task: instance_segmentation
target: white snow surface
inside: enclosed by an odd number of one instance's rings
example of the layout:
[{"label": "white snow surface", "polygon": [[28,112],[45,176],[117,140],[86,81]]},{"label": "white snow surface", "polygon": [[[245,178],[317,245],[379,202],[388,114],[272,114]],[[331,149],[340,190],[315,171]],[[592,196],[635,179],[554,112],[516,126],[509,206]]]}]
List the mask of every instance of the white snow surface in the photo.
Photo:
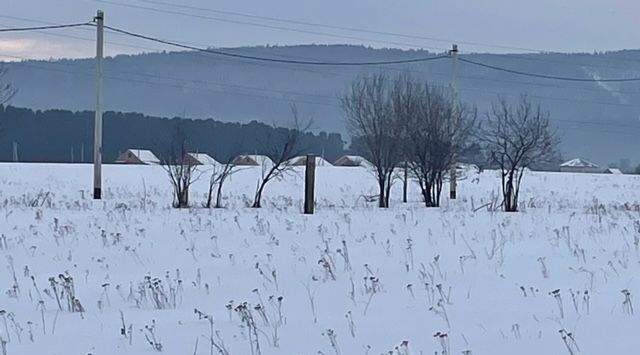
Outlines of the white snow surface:
[{"label": "white snow surface", "polygon": [[[489,211],[481,206],[499,199],[499,176],[495,170],[474,174],[459,182],[458,201],[449,201],[443,192],[442,207],[429,209],[421,205],[417,186],[410,186],[410,203],[401,204],[401,184],[394,185],[392,207],[383,211],[363,197],[376,194],[375,178],[364,168],[325,167],[316,171],[317,213],[302,215],[304,168],[266,185],[263,209],[248,208],[262,168],[245,166],[224,185],[224,209],[203,209],[209,179],[204,176],[191,188],[192,209],[171,209],[172,195],[166,174],[160,166],[106,165],[103,170],[103,201],[91,200],[92,165],[0,164],[0,287],[0,337],[7,355],[214,354],[371,354],[413,355],[424,354],[638,354],[640,317],[634,310],[640,290],[640,176],[526,172],[522,185],[520,213]],[[71,290],[84,311],[68,305]],[[244,301],[253,320],[240,317]]]}]

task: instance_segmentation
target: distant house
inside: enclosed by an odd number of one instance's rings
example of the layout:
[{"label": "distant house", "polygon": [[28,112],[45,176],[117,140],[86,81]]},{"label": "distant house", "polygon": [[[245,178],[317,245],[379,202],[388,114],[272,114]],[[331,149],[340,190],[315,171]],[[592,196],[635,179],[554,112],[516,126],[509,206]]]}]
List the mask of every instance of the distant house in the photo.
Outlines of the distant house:
[{"label": "distant house", "polygon": [[[288,165],[297,166],[305,166],[306,164],[307,157],[305,156],[298,156],[289,160]],[[333,166],[330,162],[323,158],[319,156],[315,156],[315,162],[316,166]]]},{"label": "distant house", "polygon": [[602,172],[605,174],[622,175],[624,174],[620,169],[616,168],[607,168]]},{"label": "distant house", "polygon": [[374,165],[363,157],[355,155],[345,155],[338,159],[333,163],[334,166],[347,167],[359,167],[357,166],[366,167],[371,167]]},{"label": "distant house", "polygon": [[601,168],[596,164],[581,158],[577,158],[568,161],[560,165],[560,171],[563,172],[591,173],[601,173],[605,170]]},{"label": "distant house", "polygon": [[160,161],[152,151],[143,149],[127,149],[124,153],[120,154],[114,163],[125,164],[132,164],[151,165],[155,165],[160,164]]},{"label": "distant house", "polygon": [[240,155],[233,160],[232,164],[236,165],[245,166],[255,166],[270,165],[274,164],[272,160],[268,157],[264,155]]},{"label": "distant house", "polygon": [[209,155],[204,153],[187,153],[185,157],[185,162],[191,165],[219,165],[220,163],[218,162],[213,158]]}]

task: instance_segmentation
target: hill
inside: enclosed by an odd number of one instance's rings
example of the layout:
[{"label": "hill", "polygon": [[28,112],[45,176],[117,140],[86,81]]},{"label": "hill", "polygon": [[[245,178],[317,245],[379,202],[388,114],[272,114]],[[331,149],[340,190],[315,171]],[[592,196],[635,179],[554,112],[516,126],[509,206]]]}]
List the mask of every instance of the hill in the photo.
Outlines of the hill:
[{"label": "hill", "polygon": [[[148,54],[116,56],[105,60],[105,103],[108,110],[143,113],[156,116],[210,118],[226,122],[250,122],[281,123],[288,119],[291,104],[295,104],[303,114],[313,116],[316,130],[345,132],[338,96],[357,75],[370,71],[384,70],[394,74],[407,71],[431,83],[449,85],[452,68],[450,60],[443,60],[388,67],[314,67],[285,64],[252,62],[192,52],[164,52]],[[561,147],[565,157],[583,156],[602,164],[627,158],[637,163],[640,141],[636,137],[640,127],[638,120],[640,113],[640,83],[563,82],[520,76],[463,63],[459,63],[459,79],[460,97],[484,111],[500,96],[512,100],[525,93],[550,112],[563,140]],[[12,104],[37,109],[59,108],[73,110],[88,110],[94,107],[94,63],[92,59],[33,61],[6,64],[9,70],[7,77],[19,90]],[[618,52],[586,54],[471,54],[463,57],[478,62],[529,72],[589,79],[599,78],[640,76],[640,51],[629,50]],[[277,58],[341,61],[375,61],[414,58],[433,54],[426,51],[369,48],[358,46],[334,45],[300,45],[280,47],[251,47],[226,49],[231,52]]]}]

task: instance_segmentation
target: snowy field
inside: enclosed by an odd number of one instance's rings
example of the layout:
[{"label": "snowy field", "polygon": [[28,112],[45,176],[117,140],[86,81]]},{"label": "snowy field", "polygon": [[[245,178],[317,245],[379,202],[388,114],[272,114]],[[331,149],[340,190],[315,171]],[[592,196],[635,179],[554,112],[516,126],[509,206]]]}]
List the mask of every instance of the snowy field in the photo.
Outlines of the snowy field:
[{"label": "snowy field", "polygon": [[170,209],[172,198],[167,176],[159,166],[104,166],[104,201],[91,200],[92,166],[84,165],[0,164],[0,317],[1,355],[50,354],[62,355],[167,354],[405,355],[410,354],[639,354],[640,315],[635,295],[640,293],[640,176],[534,173],[525,176],[521,197],[523,213],[509,214],[480,208],[499,194],[499,179],[494,171],[469,175],[460,185],[458,201],[444,200],[440,209],[424,209],[415,186],[410,187],[410,204],[400,203],[400,184],[396,185],[390,210],[380,210],[364,197],[375,194],[375,181],[364,168],[317,168],[317,214],[302,216],[302,171],[267,186],[262,210],[247,208],[255,189],[259,169],[242,170],[225,183],[225,209],[210,210],[199,207],[206,199],[206,177],[192,187],[192,210]]}]

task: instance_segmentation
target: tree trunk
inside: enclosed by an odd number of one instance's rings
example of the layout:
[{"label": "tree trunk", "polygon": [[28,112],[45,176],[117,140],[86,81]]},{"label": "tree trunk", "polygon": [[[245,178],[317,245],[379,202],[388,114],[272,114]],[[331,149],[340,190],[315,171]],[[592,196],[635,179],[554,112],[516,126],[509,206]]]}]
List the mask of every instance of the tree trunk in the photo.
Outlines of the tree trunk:
[{"label": "tree trunk", "polygon": [[442,177],[435,177],[434,180],[432,184],[432,206],[429,207],[439,207],[440,205],[440,200],[442,189]]},{"label": "tree trunk", "polygon": [[433,204],[433,185],[427,180],[425,180],[424,189],[423,187],[424,193],[423,191],[425,206],[426,208],[434,207]]},{"label": "tree trunk", "polygon": [[421,190],[423,198],[423,202],[425,203],[425,207],[429,207],[430,193],[424,186],[421,186]]},{"label": "tree trunk", "polygon": [[206,208],[211,208],[212,199],[213,189],[213,184],[210,183],[208,193],[206,205]]},{"label": "tree trunk", "polygon": [[222,185],[223,181],[222,179],[219,183],[217,191],[216,198],[215,208],[220,208],[222,207],[221,203],[222,195]]},{"label": "tree trunk", "polygon": [[389,171],[388,177],[386,183],[385,205],[385,208],[389,208],[390,204],[390,191],[392,183],[391,180],[393,176],[393,169],[390,173]]},{"label": "tree trunk", "polygon": [[514,172],[510,171],[506,180],[506,185],[504,189],[504,197],[503,195],[504,200],[505,212],[517,212],[518,207],[517,205],[517,201],[514,201],[514,195],[515,197],[514,188]]},{"label": "tree trunk", "polygon": [[266,184],[264,180],[260,185],[256,193],[253,205],[252,204],[252,208],[261,208],[261,199],[263,191],[264,188]]},{"label": "tree trunk", "polygon": [[188,208],[189,201],[189,192],[188,187],[180,186],[182,187],[179,187],[177,192],[178,202],[178,208]]},{"label": "tree trunk", "polygon": [[385,180],[384,178],[380,178],[378,179],[379,185],[379,207],[382,208],[387,208],[385,192],[386,192],[385,185]]}]

